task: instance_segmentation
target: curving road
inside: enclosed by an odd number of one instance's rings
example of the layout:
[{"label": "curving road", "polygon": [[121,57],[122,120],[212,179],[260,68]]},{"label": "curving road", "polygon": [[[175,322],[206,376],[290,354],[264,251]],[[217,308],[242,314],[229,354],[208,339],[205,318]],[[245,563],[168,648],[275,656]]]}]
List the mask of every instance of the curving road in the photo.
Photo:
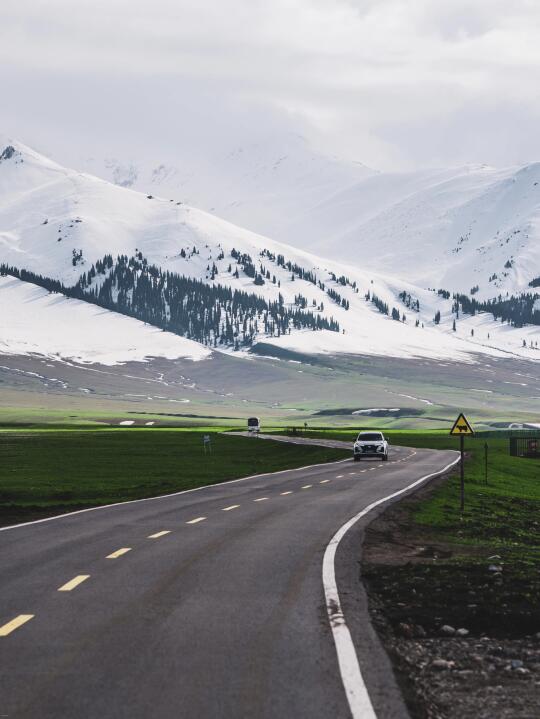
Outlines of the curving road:
[{"label": "curving road", "polygon": [[[0,530],[0,717],[16,718],[193,719],[282,719],[377,716],[381,719],[407,716],[385,655],[368,620],[365,597],[357,578],[363,516],[327,549],[332,536],[346,521],[372,504],[455,462],[455,453],[391,447],[390,461],[340,462],[252,477],[188,492],[82,512]],[[339,596],[332,597],[331,576],[336,580]]]}]

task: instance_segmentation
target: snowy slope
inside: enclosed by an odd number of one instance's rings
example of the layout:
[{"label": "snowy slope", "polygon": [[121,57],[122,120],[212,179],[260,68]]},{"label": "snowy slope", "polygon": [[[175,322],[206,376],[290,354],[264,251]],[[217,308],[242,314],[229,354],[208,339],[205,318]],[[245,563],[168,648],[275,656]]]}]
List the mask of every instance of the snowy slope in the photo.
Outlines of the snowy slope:
[{"label": "snowy slope", "polygon": [[501,293],[527,291],[529,280],[540,275],[540,163],[502,169],[480,165],[402,173],[377,173],[361,165],[314,153],[303,139],[295,135],[275,138],[201,161],[199,157],[184,153],[163,163],[135,158],[124,162],[112,159],[83,161],[82,166],[117,184],[181,199],[262,234],[321,255],[364,266],[367,260],[372,270],[399,274],[418,285],[468,293],[472,287],[480,286],[476,297],[486,299]]},{"label": "snowy slope", "polygon": [[[107,254],[132,256],[139,251],[152,263],[180,274],[212,282],[208,268],[215,263],[218,270],[215,282],[276,300],[280,292],[286,304],[293,305],[295,296],[300,293],[308,300],[308,309],[324,304],[323,316],[336,318],[342,332],[300,331],[270,341],[305,352],[345,352],[409,357],[420,356],[466,360],[479,351],[497,355],[509,353],[537,358],[538,350],[522,346],[524,338],[529,345],[539,340],[537,327],[518,329],[508,328],[483,317],[461,318],[456,333],[451,331],[451,303],[411,281],[409,266],[405,261],[391,273],[386,263],[377,262],[379,255],[387,251],[382,244],[368,253],[354,253],[349,262],[341,264],[269,239],[238,227],[215,216],[169,199],[151,197],[60,166],[17,143],[4,141],[0,149],[10,143],[17,152],[0,162],[0,262],[29,270],[71,285],[98,260]],[[285,259],[313,273],[351,305],[349,311],[338,305],[320,287],[297,277],[264,254],[284,255]],[[263,264],[280,285],[268,281],[260,288],[240,270],[238,279],[233,275],[237,266],[230,253],[233,249],[251,256],[255,265]],[[365,300],[367,291],[406,315],[406,322],[396,322],[378,312],[372,303]],[[397,297],[404,290],[420,301],[420,312],[408,311]],[[331,279],[330,272],[346,276],[351,284],[343,286]],[[396,256],[404,253],[403,243],[399,234],[394,239]],[[433,317],[438,309],[443,318],[439,326],[434,326]],[[417,263],[426,263],[425,254],[419,252]],[[473,336],[474,323],[482,324]],[[73,262],[74,252],[83,256]]]},{"label": "snowy slope", "polygon": [[[76,166],[118,185],[165,197],[178,199],[254,231],[277,239],[284,226],[297,216],[301,217],[338,190],[343,190],[376,173],[358,162],[350,162],[315,152],[301,136],[294,134],[282,134],[268,137],[257,143],[232,148],[226,152],[207,155],[205,148],[197,148],[195,152],[183,147],[165,158],[144,157],[144,148],[137,148],[137,156],[120,159],[111,157],[106,159],[82,158]],[[289,238],[290,243],[296,245],[295,238]]]},{"label": "snowy slope", "polygon": [[210,355],[210,351],[194,342],[116,313],[111,312],[79,300],[69,299],[61,295],[51,294],[39,287],[10,277],[0,277],[0,354],[38,354],[57,359],[69,359],[84,363],[98,363],[110,365],[132,361],[144,361],[147,357],[184,358],[201,361]]},{"label": "snowy slope", "polygon": [[320,254],[332,254],[360,265],[367,261],[374,270],[400,274],[416,284],[468,293],[472,287],[479,286],[477,298],[490,298],[502,294],[529,290],[528,281],[540,275],[540,162],[522,167],[500,170],[482,166],[396,175],[388,174],[367,178],[344,191],[336,193],[305,215],[294,220],[282,233],[281,238],[296,238],[301,245],[307,242]]}]

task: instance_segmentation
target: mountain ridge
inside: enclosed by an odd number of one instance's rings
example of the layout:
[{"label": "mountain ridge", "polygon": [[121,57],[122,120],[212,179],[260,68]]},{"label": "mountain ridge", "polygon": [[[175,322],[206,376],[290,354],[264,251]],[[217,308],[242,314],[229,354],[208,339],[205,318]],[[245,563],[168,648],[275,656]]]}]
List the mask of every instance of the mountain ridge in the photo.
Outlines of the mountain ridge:
[{"label": "mountain ridge", "polygon": [[[196,198],[198,206],[282,242],[343,262],[357,263],[356,257],[370,253],[370,267],[375,271],[394,274],[405,269],[412,283],[465,293],[478,285],[477,295],[487,300],[501,293],[526,292],[529,282],[540,273],[540,194],[540,168],[539,161],[503,169],[479,164],[396,173],[380,173],[362,167],[361,178],[348,173],[352,163],[342,163],[342,174],[334,170],[340,161],[333,157],[334,167],[328,173],[323,164],[317,166],[317,176],[294,177],[281,194],[273,188],[252,187],[246,197],[234,182],[207,185],[203,193],[194,180],[197,171],[184,168],[184,180],[178,185],[169,182],[170,176],[165,172],[159,176],[160,191],[174,191],[183,196]],[[142,190],[156,187],[149,175],[139,177],[137,187]],[[235,156],[231,153],[229,170],[232,178],[240,173]],[[246,172],[245,177],[251,180],[258,166],[256,154]],[[268,151],[269,156],[279,156],[276,149]],[[511,271],[504,265],[512,261]],[[539,269],[531,274],[531,266]]]},{"label": "mountain ridge", "polygon": [[[332,318],[339,324],[340,332],[302,330],[298,328],[269,337],[264,333],[255,334],[253,341],[268,340],[281,347],[313,353],[340,353],[403,356],[453,357],[467,362],[478,351],[501,357],[509,353],[536,358],[536,328],[503,328],[488,315],[460,317],[458,330],[452,332],[452,299],[398,276],[384,273],[367,264],[362,267],[323,258],[241,228],[208,213],[185,205],[181,200],[142,194],[78,171],[65,168],[14,142],[15,154],[0,163],[0,264],[37,273],[72,287],[105,256],[135,258],[139,253],[149,265],[211,285],[219,284],[275,303],[281,295],[283,306],[295,312],[310,311],[319,317]],[[94,274],[91,282],[101,282]]]}]

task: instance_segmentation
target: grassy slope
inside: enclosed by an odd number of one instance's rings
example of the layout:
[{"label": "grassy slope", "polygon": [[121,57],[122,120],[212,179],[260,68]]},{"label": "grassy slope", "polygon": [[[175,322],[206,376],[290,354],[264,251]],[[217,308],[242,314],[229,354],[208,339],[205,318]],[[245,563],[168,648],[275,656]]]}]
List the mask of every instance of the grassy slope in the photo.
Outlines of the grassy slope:
[{"label": "grassy slope", "polygon": [[0,432],[0,523],[22,520],[33,515],[50,513],[173,492],[258,473],[275,471],[315,463],[340,459],[349,454],[339,450],[283,444],[211,433],[213,453],[204,455],[201,431],[185,431],[129,428],[112,430],[22,431]]}]

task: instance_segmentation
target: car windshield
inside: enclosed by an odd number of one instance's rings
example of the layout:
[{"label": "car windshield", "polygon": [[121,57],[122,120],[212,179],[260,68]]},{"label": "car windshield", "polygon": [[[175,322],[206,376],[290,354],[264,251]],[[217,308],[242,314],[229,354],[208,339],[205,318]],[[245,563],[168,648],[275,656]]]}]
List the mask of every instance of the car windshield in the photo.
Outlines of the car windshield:
[{"label": "car windshield", "polygon": [[249,418],[248,421],[248,426],[255,426],[259,424],[259,419],[257,418]]},{"label": "car windshield", "polygon": [[383,435],[380,433],[371,432],[373,433],[360,433],[358,436],[358,441],[383,441]]}]

